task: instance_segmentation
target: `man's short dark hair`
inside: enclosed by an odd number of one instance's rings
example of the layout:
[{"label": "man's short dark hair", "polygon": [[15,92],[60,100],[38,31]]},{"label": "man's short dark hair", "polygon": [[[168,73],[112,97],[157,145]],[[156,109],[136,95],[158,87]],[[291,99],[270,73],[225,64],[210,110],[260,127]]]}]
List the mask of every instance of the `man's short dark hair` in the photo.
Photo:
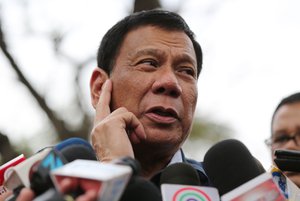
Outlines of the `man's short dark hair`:
[{"label": "man's short dark hair", "polygon": [[279,109],[281,107],[284,105],[291,104],[295,103],[300,102],[300,92],[298,92],[293,94],[292,94],[282,99],[278,105],[277,106],[273,114],[271,122],[271,136],[273,132],[272,130],[272,127],[274,119],[276,113]]},{"label": "man's short dark hair", "polygon": [[121,46],[127,33],[131,31],[140,27],[150,25],[158,27],[166,30],[177,31],[183,31],[189,37],[193,44],[197,60],[197,77],[198,77],[202,68],[202,52],[201,48],[199,44],[195,39],[194,33],[192,32],[187,24],[182,17],[175,13],[163,10],[153,9],[154,10],[143,11],[132,14],[126,17],[113,26],[104,36],[99,47],[97,57],[97,63],[98,67],[102,68],[109,76],[111,72],[114,65],[114,63],[119,52]]}]

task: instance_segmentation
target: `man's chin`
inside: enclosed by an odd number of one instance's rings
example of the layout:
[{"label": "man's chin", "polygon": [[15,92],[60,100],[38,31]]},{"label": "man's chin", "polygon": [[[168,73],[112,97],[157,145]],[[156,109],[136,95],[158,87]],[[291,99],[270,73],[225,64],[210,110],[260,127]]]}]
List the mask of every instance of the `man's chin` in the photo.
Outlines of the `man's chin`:
[{"label": "man's chin", "polygon": [[159,151],[157,152],[165,151],[163,152],[167,151],[168,153],[168,151],[176,149],[179,145],[180,144],[176,141],[172,141],[168,139],[163,139],[157,140],[159,139],[149,137],[145,140],[138,142],[140,143],[132,144],[132,145],[134,149],[150,149],[154,152]]}]

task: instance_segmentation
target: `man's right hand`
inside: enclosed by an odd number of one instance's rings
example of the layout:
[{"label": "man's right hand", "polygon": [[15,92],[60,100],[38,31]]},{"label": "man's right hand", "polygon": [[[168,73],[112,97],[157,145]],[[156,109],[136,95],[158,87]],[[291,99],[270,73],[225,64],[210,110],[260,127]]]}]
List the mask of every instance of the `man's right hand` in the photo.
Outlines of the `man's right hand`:
[{"label": "man's right hand", "polygon": [[[109,162],[116,159],[126,156],[134,157],[133,149],[130,141],[137,143],[142,139],[146,139],[146,135],[143,126],[136,116],[123,107],[117,109],[111,112],[110,106],[112,87],[112,83],[110,79],[106,80],[101,89],[98,102],[96,106],[96,113],[94,122],[94,126],[91,134],[92,144],[96,152],[97,156],[100,161]],[[126,133],[129,129],[131,133]]]}]

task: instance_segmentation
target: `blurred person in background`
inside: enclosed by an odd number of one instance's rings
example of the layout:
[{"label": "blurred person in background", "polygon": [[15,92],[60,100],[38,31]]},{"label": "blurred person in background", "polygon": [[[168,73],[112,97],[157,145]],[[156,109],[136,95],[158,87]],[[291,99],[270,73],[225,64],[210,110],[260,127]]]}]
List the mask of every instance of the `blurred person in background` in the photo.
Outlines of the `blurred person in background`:
[{"label": "blurred person in background", "polygon": [[[294,93],[282,99],[276,108],[273,114],[271,122],[271,137],[265,141],[267,145],[271,148],[272,160],[273,161],[275,157],[274,153],[276,149],[295,150],[300,152],[300,93]],[[284,174],[300,188],[300,168],[298,172],[290,172],[284,171]]]}]

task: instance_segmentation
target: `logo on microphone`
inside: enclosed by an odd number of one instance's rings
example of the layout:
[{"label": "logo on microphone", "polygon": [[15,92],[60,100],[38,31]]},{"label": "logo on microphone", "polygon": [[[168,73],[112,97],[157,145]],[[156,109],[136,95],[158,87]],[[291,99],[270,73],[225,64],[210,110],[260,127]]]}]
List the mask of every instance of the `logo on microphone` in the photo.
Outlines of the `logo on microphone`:
[{"label": "logo on microphone", "polygon": [[197,188],[191,187],[183,187],[185,188],[181,188],[175,192],[172,198],[172,201],[212,201],[208,194],[201,190]]}]

